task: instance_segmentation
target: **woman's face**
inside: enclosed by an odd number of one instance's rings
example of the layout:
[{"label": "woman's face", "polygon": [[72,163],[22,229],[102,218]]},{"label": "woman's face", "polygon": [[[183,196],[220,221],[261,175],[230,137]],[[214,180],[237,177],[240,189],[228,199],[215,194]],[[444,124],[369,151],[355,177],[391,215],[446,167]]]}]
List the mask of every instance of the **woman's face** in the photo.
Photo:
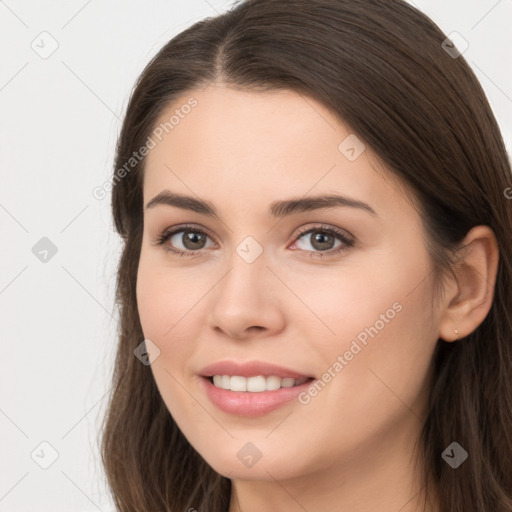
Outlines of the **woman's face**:
[{"label": "woman's face", "polygon": [[[150,366],[166,407],[189,442],[216,471],[231,478],[267,480],[291,478],[346,464],[355,469],[368,455],[383,454],[414,438],[421,425],[432,356],[439,334],[440,313],[432,305],[431,272],[420,215],[386,171],[377,171],[370,151],[320,103],[293,92],[244,92],[213,84],[204,90],[191,92],[169,107],[158,121],[163,124],[153,132],[144,176],[144,231],[137,284],[137,300],[144,335],[161,351]],[[209,369],[209,365],[226,362],[241,365],[257,361],[263,365]],[[347,200],[321,201],[320,196],[343,196]],[[216,383],[235,389],[219,389],[207,377],[217,374]],[[185,196],[190,199],[164,200],[162,194]],[[310,379],[301,385],[286,388],[301,376]],[[175,230],[160,246],[155,240]],[[234,391],[248,385],[251,391]],[[282,368],[265,368],[264,363]]]}]

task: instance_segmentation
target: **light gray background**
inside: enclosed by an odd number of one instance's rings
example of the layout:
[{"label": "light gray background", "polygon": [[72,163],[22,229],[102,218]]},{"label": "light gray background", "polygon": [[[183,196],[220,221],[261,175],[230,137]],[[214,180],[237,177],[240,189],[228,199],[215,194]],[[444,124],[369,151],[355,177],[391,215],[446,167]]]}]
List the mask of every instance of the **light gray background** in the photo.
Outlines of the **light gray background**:
[{"label": "light gray background", "polygon": [[[91,191],[111,179],[115,143],[131,89],[142,68],[164,43],[197,20],[225,11],[232,2],[207,0],[133,2],[88,0],[29,2],[0,1],[1,32],[0,101],[0,155],[1,161],[0,216],[2,243],[0,275],[1,327],[1,394],[0,411],[1,445],[0,512],[113,511],[96,448],[99,423],[104,412],[114,355],[117,314],[112,310],[116,267],[121,247],[110,218],[110,196],[98,201]],[[470,44],[464,54],[483,85],[510,151],[512,139],[511,0],[415,0],[414,4],[432,18],[446,34],[456,31]],[[32,252],[35,245],[45,236],[57,247],[57,253],[43,262]],[[59,456],[46,470],[39,465],[52,463],[52,448]],[[48,56],[53,44],[59,47]]]}]

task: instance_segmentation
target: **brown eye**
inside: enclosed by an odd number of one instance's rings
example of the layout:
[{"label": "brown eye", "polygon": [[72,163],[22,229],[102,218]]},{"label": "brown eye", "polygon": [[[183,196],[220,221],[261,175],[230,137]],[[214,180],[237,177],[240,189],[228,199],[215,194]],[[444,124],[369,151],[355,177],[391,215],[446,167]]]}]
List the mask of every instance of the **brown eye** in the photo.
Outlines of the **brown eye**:
[{"label": "brown eye", "polygon": [[322,232],[313,232],[311,238],[311,245],[316,249],[322,251],[331,249],[334,245],[336,240],[334,236],[330,234]]},{"label": "brown eye", "polygon": [[201,232],[192,230],[184,230],[182,236],[178,238],[187,250],[195,250],[204,248],[206,241],[207,235]]},{"label": "brown eye", "polygon": [[331,228],[323,227],[315,227],[301,231],[294,244],[300,249],[312,253],[309,255],[322,257],[324,252],[326,255],[339,253],[348,249],[353,246],[354,241],[340,231]]},{"label": "brown eye", "polygon": [[200,229],[193,227],[182,226],[181,228],[165,232],[155,239],[155,245],[163,245],[168,252],[177,253],[181,256],[194,256],[202,250],[206,248],[209,237],[205,232]]}]

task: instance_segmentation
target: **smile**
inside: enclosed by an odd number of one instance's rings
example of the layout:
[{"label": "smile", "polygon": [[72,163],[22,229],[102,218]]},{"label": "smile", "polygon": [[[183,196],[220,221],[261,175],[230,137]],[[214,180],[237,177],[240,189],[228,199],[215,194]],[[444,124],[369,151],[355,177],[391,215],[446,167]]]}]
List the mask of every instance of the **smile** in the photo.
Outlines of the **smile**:
[{"label": "smile", "polygon": [[222,375],[216,375],[212,377],[201,377],[200,385],[210,402],[223,412],[234,416],[255,417],[264,415],[293,402],[298,403],[297,398],[299,394],[306,391],[314,379],[306,377],[298,379],[288,378],[282,378],[275,376],[259,376],[249,377]]},{"label": "smile", "polygon": [[311,379],[305,377],[300,379],[288,378],[282,378],[274,375],[268,376],[256,376],[250,377],[222,375],[214,375],[211,379],[212,384],[217,388],[237,392],[244,392],[259,393],[267,391],[273,391],[282,388],[288,388],[300,385]]}]

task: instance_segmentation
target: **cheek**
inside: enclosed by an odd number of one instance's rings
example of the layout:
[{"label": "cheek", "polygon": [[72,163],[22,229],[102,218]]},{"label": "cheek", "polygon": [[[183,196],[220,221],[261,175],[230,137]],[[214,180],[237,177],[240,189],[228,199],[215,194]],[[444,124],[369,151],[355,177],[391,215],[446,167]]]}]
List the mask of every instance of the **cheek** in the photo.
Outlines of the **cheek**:
[{"label": "cheek", "polygon": [[411,281],[411,276],[401,271],[404,267],[393,263],[391,257],[382,257],[378,264],[361,264],[335,268],[320,268],[313,272],[293,273],[283,276],[285,281],[293,284],[293,292],[300,301],[293,310],[294,317],[290,319],[291,324],[298,324],[307,329],[308,342],[313,344],[332,359],[333,348],[338,353],[349,349],[352,341],[357,338],[363,343],[372,337],[368,330],[375,336],[377,330],[379,334],[390,330],[390,325],[402,322],[400,316],[405,316],[400,312],[406,309],[406,303],[411,302],[407,294],[410,290],[407,283]]},{"label": "cheek", "polygon": [[420,258],[411,263],[382,265],[376,270],[368,266],[364,272],[342,276],[339,283],[331,281],[329,288],[331,292],[322,299],[324,306],[322,318],[336,334],[325,340],[319,347],[324,366],[323,380],[329,381],[321,390],[313,407],[318,415],[328,403],[342,405],[332,407],[333,424],[359,424],[362,433],[370,437],[375,433],[376,428],[386,429],[407,416],[414,420],[422,414],[429,377],[429,370],[437,340],[430,312],[431,289],[428,280],[424,278],[428,273]]},{"label": "cheek", "polygon": [[138,309],[141,323],[145,335],[150,338],[152,336],[166,343],[181,332],[189,332],[198,324],[190,321],[197,313],[195,307],[207,291],[209,286],[205,279],[204,273],[199,276],[194,276],[194,270],[180,270],[167,267],[154,257],[141,255],[138,271],[136,292]]},{"label": "cheek", "polygon": [[[392,398],[394,393],[413,403],[425,384],[430,363],[437,339],[429,302],[432,292],[429,280],[429,264],[419,242],[414,253],[396,251],[378,255],[370,254],[371,264],[361,260],[358,265],[316,275],[315,280],[306,274],[293,276],[294,291],[315,314],[308,314],[309,320],[301,320],[302,326],[307,329],[309,343],[314,344],[320,373],[331,371],[344,377],[335,380],[332,390],[346,397],[350,389],[358,389],[365,403],[374,403],[377,408],[382,401],[380,395],[382,390]],[[338,356],[343,358],[342,367],[331,368],[339,361]],[[354,411],[358,410],[358,403],[353,403]]]},{"label": "cheek", "polygon": [[165,316],[162,316],[163,305],[166,301],[165,295],[163,295],[164,287],[162,282],[154,266],[150,265],[146,258],[141,254],[137,277],[136,291],[138,311],[142,327],[145,337],[151,339],[160,337],[163,331]]},{"label": "cheek", "polygon": [[[188,356],[188,352],[191,348],[190,337],[194,335],[195,326],[191,321],[193,309],[188,303],[195,298],[193,294],[184,293],[183,284],[179,282],[184,278],[175,272],[178,279],[173,279],[173,274],[141,256],[138,272],[136,289],[138,310],[142,328],[145,338],[151,340],[160,349],[160,356],[152,363],[151,368],[159,385],[161,380],[172,380],[165,370],[174,375],[180,363]],[[183,333],[187,333],[189,340],[179,339],[183,337]]]},{"label": "cheek", "polygon": [[198,338],[199,330],[202,323],[197,321],[197,311],[195,307],[205,291],[199,289],[185,272],[173,272],[141,255],[137,279],[136,294],[140,321],[145,338],[151,340],[161,352],[150,366],[156,384],[163,400],[181,429],[186,432],[190,430],[192,418],[202,417],[195,401],[190,400],[189,392],[185,391],[183,386],[188,380],[189,376],[185,374],[185,362],[190,360],[193,355],[195,347],[193,340]]}]

